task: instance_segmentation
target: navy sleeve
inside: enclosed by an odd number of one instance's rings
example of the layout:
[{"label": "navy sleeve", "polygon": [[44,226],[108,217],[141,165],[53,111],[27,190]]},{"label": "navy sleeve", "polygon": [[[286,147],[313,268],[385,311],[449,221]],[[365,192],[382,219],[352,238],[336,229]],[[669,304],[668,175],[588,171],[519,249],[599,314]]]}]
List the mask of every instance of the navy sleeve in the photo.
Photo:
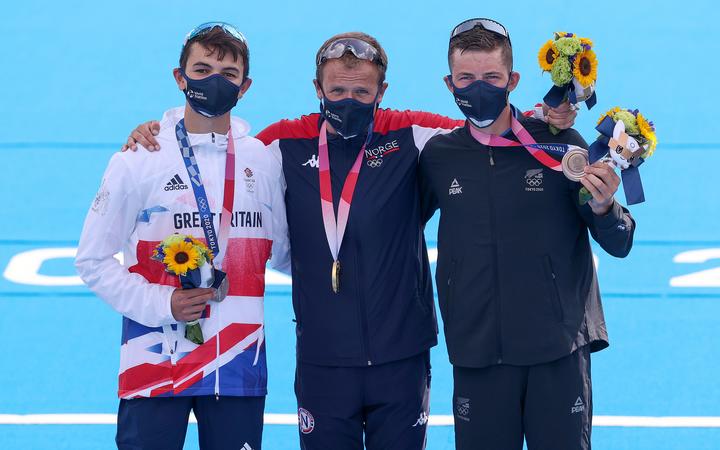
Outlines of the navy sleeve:
[{"label": "navy sleeve", "polygon": [[429,156],[432,151],[432,139],[426,146],[425,150],[421,153],[418,166],[418,176],[420,193],[421,211],[421,220],[424,225],[431,219],[435,212],[439,207],[439,202],[437,196],[432,187],[431,173],[431,168],[429,164]]}]

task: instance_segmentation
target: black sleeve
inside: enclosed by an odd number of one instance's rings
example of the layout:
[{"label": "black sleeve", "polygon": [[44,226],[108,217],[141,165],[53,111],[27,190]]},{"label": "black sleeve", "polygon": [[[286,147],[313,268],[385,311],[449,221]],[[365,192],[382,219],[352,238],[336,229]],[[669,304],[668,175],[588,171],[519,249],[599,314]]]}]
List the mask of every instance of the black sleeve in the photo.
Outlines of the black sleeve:
[{"label": "black sleeve", "polygon": [[431,174],[427,156],[428,154],[428,150],[427,147],[420,155],[418,167],[418,175],[420,195],[421,215],[422,225],[426,224],[432,217],[437,209],[439,208],[439,202],[436,194],[433,189],[430,174]]},{"label": "black sleeve", "polygon": [[615,200],[607,214],[601,216],[595,215],[587,204],[578,207],[580,213],[588,227],[589,231],[596,242],[609,254],[613,256],[622,258],[628,255],[632,247],[635,228],[636,224],[628,209],[622,206]]},{"label": "black sleeve", "polygon": [[[607,214],[601,216],[595,215],[589,205],[579,205],[578,195],[582,185],[578,183],[573,183],[573,196],[579,212],[587,226],[594,240],[609,254],[616,257],[626,257],[632,248],[635,226],[635,222],[628,209],[624,208],[615,200]],[[576,130],[568,129],[561,133],[566,143],[588,149],[588,144]]]}]

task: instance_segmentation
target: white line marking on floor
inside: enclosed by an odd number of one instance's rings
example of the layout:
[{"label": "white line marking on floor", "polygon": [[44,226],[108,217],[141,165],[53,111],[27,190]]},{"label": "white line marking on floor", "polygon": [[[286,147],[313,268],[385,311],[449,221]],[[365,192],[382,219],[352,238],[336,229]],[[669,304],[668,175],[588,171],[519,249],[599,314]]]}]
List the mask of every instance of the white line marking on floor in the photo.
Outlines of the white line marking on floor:
[{"label": "white line marking on floor", "polygon": [[[593,425],[600,427],[628,427],[651,428],[720,428],[720,416],[665,416],[661,417],[651,416],[600,416],[593,417]],[[115,425],[117,419],[116,414],[0,414],[0,425]],[[275,414],[269,413],[264,415],[266,425],[297,425],[297,416],[293,414]],[[431,415],[429,419],[429,426],[451,426],[453,422],[453,417],[449,415]],[[191,415],[191,422],[196,423],[195,417]]]}]

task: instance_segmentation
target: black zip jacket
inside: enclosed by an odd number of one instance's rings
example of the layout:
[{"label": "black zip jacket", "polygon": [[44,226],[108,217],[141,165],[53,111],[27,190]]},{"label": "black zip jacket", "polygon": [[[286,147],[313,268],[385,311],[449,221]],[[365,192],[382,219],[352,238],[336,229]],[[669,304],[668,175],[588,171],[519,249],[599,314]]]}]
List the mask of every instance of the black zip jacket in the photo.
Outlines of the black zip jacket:
[{"label": "black zip jacket", "polygon": [[[531,365],[559,359],[588,344],[592,352],[607,348],[608,340],[588,231],[607,253],[617,257],[626,257],[632,246],[635,223],[628,211],[616,202],[606,216],[595,216],[588,205],[580,206],[578,200],[579,183],[571,182],[561,173],[545,167],[522,147],[489,147],[476,142],[466,126],[448,134],[436,136],[428,142],[420,158],[420,179],[424,220],[428,221],[438,207],[441,211],[438,241],[437,290],[451,364],[464,367],[483,367],[495,364]],[[520,118],[521,122],[538,143],[567,143],[589,148],[582,137],[572,128],[552,136],[546,123],[532,118]]]}]

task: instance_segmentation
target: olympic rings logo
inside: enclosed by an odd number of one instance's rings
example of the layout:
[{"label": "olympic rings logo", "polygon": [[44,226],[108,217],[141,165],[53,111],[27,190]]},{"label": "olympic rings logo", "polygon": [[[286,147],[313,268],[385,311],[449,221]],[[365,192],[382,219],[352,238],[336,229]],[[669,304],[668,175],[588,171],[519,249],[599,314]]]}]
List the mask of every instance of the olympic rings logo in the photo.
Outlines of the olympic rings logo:
[{"label": "olympic rings logo", "polygon": [[367,161],[367,165],[372,168],[377,168],[381,166],[383,161],[381,158],[375,158],[377,159],[372,159]]}]

